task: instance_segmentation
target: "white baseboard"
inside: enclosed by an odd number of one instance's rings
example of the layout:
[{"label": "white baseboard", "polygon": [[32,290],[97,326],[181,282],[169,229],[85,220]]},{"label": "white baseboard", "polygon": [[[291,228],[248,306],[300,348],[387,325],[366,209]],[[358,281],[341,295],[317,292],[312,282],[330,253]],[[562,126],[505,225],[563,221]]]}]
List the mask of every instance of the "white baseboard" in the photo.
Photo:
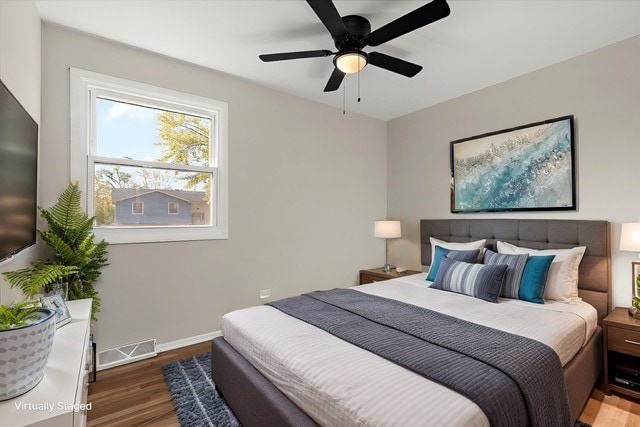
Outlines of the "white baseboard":
[{"label": "white baseboard", "polygon": [[159,344],[157,345],[156,349],[158,353],[175,349],[207,341],[219,336],[223,336],[220,330],[213,332],[191,337],[186,338],[170,342]]},{"label": "white baseboard", "polygon": [[[142,358],[147,358],[154,357],[159,353],[203,342],[212,340],[214,338],[222,335],[221,331],[219,330],[213,332],[165,343],[155,345],[155,354],[151,354],[143,357]],[[97,365],[97,371],[104,370],[127,363],[130,363],[141,359],[141,358],[133,359],[129,358],[128,360],[108,365]]]}]

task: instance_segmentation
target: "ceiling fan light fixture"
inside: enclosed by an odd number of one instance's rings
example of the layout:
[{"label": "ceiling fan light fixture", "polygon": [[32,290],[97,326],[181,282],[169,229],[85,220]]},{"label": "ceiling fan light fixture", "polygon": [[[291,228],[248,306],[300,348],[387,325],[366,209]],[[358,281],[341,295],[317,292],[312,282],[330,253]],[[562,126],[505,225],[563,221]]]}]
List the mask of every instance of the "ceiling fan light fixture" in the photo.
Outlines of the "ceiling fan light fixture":
[{"label": "ceiling fan light fixture", "polygon": [[336,56],[335,60],[335,64],[338,69],[344,73],[349,74],[356,73],[366,66],[368,62],[368,56],[363,52],[359,51],[351,52],[347,52]]}]

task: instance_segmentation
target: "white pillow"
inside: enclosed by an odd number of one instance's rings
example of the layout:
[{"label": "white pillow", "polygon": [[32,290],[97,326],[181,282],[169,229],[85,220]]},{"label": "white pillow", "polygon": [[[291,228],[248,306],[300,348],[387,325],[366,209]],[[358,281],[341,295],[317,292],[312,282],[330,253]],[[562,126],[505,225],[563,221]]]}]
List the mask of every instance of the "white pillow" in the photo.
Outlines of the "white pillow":
[{"label": "white pillow", "polygon": [[432,251],[432,253],[430,265],[433,265],[435,250],[436,245],[449,250],[472,250],[479,249],[478,262],[482,259],[486,242],[486,239],[476,241],[460,243],[461,242],[448,242],[444,241],[431,237],[430,236],[430,240]]},{"label": "white pillow", "polygon": [[586,249],[585,245],[568,249],[555,249],[539,250],[515,246],[506,242],[498,241],[497,248],[499,253],[508,254],[528,254],[536,256],[539,255],[555,255],[548,272],[547,282],[544,293],[543,298],[567,303],[571,303],[579,301],[577,284],[579,266]]}]

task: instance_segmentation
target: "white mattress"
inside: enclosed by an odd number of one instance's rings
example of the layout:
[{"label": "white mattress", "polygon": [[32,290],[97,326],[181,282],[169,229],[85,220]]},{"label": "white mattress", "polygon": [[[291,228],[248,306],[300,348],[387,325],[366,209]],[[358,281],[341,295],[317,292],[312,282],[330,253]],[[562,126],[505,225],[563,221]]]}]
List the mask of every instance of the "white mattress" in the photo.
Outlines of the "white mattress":
[{"label": "white mattress", "polygon": [[[487,418],[477,405],[460,394],[346,342],[269,306],[259,306],[227,313],[222,320],[222,332],[227,341],[290,399],[322,426],[400,426],[415,425],[446,426],[489,426]],[[594,308],[583,302],[572,304],[548,302],[543,305],[508,299],[500,299],[498,305],[470,297],[429,288],[424,273],[403,278],[354,287],[358,291],[391,298],[438,311],[470,321],[535,339],[548,345],[555,350],[564,367],[587,341],[597,326],[597,314]]]}]

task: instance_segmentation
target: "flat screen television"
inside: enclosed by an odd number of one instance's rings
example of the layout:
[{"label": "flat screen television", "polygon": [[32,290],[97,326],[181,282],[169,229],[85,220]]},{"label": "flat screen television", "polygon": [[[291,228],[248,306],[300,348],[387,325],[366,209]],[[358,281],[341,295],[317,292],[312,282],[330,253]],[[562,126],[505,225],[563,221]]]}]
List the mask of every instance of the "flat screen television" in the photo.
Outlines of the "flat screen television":
[{"label": "flat screen television", "polygon": [[5,259],[36,243],[38,147],[38,125],[0,80],[0,261]]}]

